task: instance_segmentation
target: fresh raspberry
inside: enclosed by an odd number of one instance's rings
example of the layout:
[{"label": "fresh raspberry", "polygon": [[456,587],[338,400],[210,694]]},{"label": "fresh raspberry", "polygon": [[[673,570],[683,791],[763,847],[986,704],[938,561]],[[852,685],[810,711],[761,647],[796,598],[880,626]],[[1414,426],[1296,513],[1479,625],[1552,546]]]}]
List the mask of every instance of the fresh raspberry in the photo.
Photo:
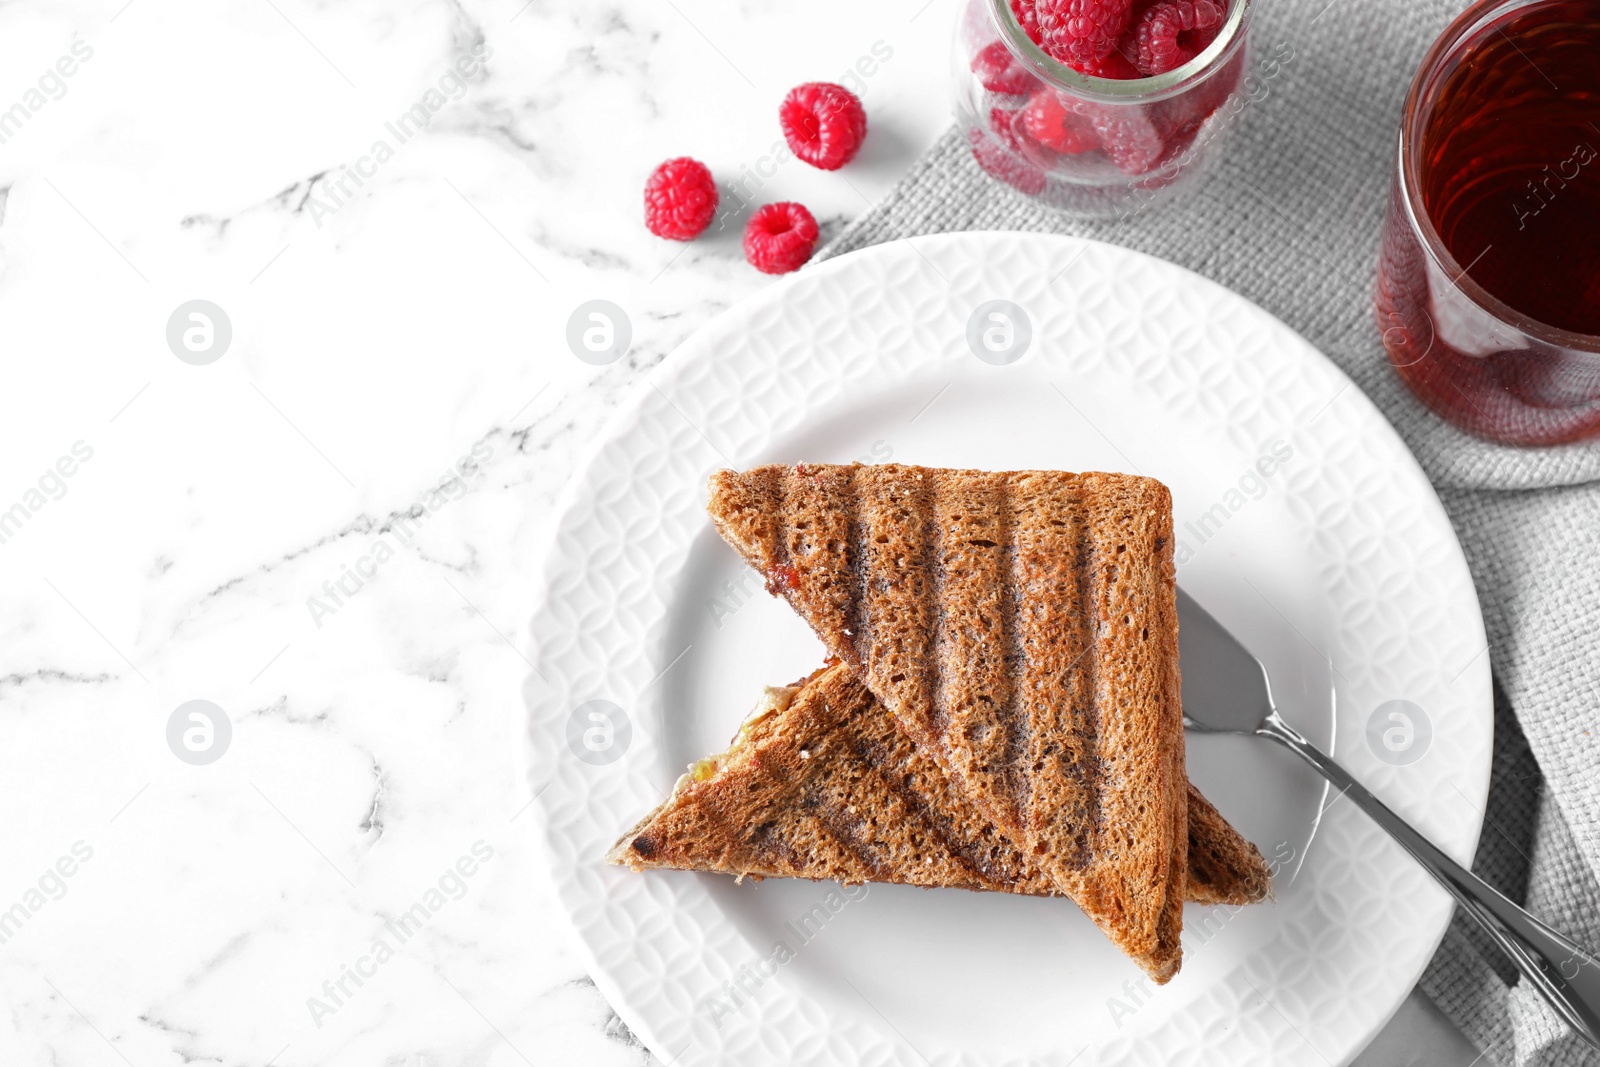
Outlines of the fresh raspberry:
[{"label": "fresh raspberry", "polygon": [[1011,152],[1024,158],[1027,163],[1046,170],[1054,166],[1058,157],[1055,151],[1028,137],[1022,127],[1023,111],[994,108],[990,110],[989,120],[990,132],[993,138]]},{"label": "fresh raspberry", "polygon": [[1209,47],[1221,32],[1223,20],[1219,19],[1216,25],[1197,29],[1191,32],[1190,47],[1196,56]]},{"label": "fresh raspberry", "polygon": [[680,157],[663,162],[650,175],[645,188],[645,219],[647,227],[653,234],[668,239],[684,241],[692,240],[706,229],[715,216],[719,194],[710,170],[703,164],[689,157]]},{"label": "fresh raspberry", "polygon": [[1164,170],[1168,169],[1167,165],[1176,162],[1180,165],[1187,165],[1185,158],[1196,138],[1199,128],[1186,126],[1162,137],[1164,147],[1160,163],[1160,169]]},{"label": "fresh raspberry", "polygon": [[1017,21],[1031,40],[1036,44],[1040,44],[1041,38],[1036,6],[1036,0],[1010,0],[1011,9]]},{"label": "fresh raspberry", "polygon": [[1066,154],[1080,154],[1099,147],[1099,139],[1090,120],[1075,108],[1068,108],[1051,90],[1045,89],[1035,94],[1020,114],[1020,131],[1029,139],[1055,152]]},{"label": "fresh raspberry", "polygon": [[1235,53],[1227,63],[1212,72],[1206,80],[1175,96],[1150,105],[1150,118],[1158,133],[1167,144],[1166,156],[1169,160],[1179,157],[1205,123],[1221,108],[1228,103],[1229,98],[1238,86],[1244,67],[1243,51]]},{"label": "fresh raspberry", "polygon": [[851,160],[860,148],[867,131],[866,115],[860,100],[848,90],[835,83],[805,83],[790,91],[780,106],[780,121],[787,143],[798,158],[823,170],[837,170]]},{"label": "fresh raspberry", "polygon": [[819,228],[811,212],[800,203],[780,202],[763,206],[752,215],[745,229],[743,247],[747,261],[759,271],[770,274],[780,274],[797,270],[808,261],[818,240]]},{"label": "fresh raspberry", "polygon": [[1029,195],[1038,195],[1044,191],[1046,183],[1044,172],[1011,152],[998,141],[986,135],[982,129],[972,128],[967,134],[973,155],[980,168],[993,177]]},{"label": "fresh raspberry", "polygon": [[1037,0],[1037,18],[1041,36],[1040,45],[1045,51],[1058,60],[1080,70],[1112,52],[1129,23],[1132,0]]},{"label": "fresh raspberry", "polygon": [[1119,46],[1100,60],[1082,66],[1081,72],[1092,76],[1117,80],[1137,79],[1141,76],[1133,63],[1124,53],[1124,44],[1132,50],[1131,31],[1124,36]]},{"label": "fresh raspberry", "polygon": [[1230,61],[1229,67],[1216,72],[1213,76],[1175,96],[1157,102],[1150,106],[1151,121],[1164,139],[1169,141],[1195,131],[1226,101],[1236,82],[1236,65]]},{"label": "fresh raspberry", "polygon": [[1206,43],[1215,38],[1215,32],[1223,21],[1224,11],[1219,0],[1160,0],[1141,14],[1134,28],[1134,65],[1143,76],[1153,76],[1172,70],[1193,58],[1204,45],[1200,44],[1199,36],[1210,33]]},{"label": "fresh raspberry", "polygon": [[1162,139],[1141,106],[1135,104],[1092,108],[1090,118],[1106,154],[1119,169],[1130,175],[1142,175],[1149,171],[1161,158],[1164,148]]},{"label": "fresh raspberry", "polygon": [[994,137],[1010,150],[1017,153],[1023,152],[1023,144],[1017,126],[1021,113],[994,107],[990,113],[990,129]]},{"label": "fresh raspberry", "polygon": [[1035,86],[1035,79],[1017,59],[1003,42],[995,41],[978,52],[971,61],[971,68],[985,89],[1002,95],[1025,95]]}]

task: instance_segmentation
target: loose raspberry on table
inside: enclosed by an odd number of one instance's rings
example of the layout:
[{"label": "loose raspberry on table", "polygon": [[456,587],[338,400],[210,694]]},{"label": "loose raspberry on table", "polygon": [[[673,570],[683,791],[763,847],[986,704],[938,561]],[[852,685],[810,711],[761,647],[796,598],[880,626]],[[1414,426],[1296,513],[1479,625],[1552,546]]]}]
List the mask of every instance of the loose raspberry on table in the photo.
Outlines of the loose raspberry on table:
[{"label": "loose raspberry on table", "polygon": [[1045,191],[1046,177],[1043,171],[1011,152],[1004,145],[976,127],[969,130],[967,136],[975,161],[986,173],[1026,194],[1037,195]]},{"label": "loose raspberry on table", "polygon": [[1189,61],[1213,39],[1224,18],[1223,5],[1217,0],[1161,0],[1142,12],[1134,27],[1134,65],[1143,76],[1153,76],[1167,72]]},{"label": "loose raspberry on table", "polygon": [[779,202],[765,205],[754,213],[747,224],[743,239],[743,247],[747,261],[759,271],[770,274],[780,274],[797,270],[807,262],[815,248],[819,234],[819,228],[811,212],[801,204],[792,202]]},{"label": "loose raspberry on table", "polygon": [[791,90],[780,106],[780,121],[787,143],[798,158],[823,170],[836,170],[850,161],[858,152],[867,132],[866,114],[860,100],[848,90],[836,84],[816,82],[803,84]]},{"label": "loose raspberry on table", "polygon": [[1079,70],[1112,52],[1130,22],[1132,0],[1037,0],[1036,12],[1040,34],[1040,45],[1049,55]]},{"label": "loose raspberry on table", "polygon": [[708,227],[715,215],[720,196],[710,171],[705,165],[689,157],[679,157],[660,164],[650,175],[645,188],[645,219],[647,227],[653,234],[668,239],[684,241],[692,240]]},{"label": "loose raspberry on table", "polygon": [[981,49],[973,58],[970,65],[983,87],[988,91],[1005,95],[1025,95],[1035,86],[1035,79],[1003,42],[995,41]]},{"label": "loose raspberry on table", "polygon": [[1099,147],[1099,138],[1090,119],[1075,106],[1067,106],[1050,90],[1044,89],[1034,95],[1020,114],[1021,131],[1029,139],[1055,152],[1066,154],[1080,154]]}]

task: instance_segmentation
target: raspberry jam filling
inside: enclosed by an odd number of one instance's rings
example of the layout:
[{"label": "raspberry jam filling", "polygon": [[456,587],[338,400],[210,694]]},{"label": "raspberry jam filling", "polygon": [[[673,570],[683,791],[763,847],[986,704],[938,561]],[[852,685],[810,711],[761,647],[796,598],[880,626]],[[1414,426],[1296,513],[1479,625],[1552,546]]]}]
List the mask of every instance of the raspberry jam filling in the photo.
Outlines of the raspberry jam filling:
[{"label": "raspberry jam filling", "polygon": [[766,585],[768,592],[773,595],[780,595],[799,586],[800,578],[798,570],[792,565],[780,565],[768,569]]}]

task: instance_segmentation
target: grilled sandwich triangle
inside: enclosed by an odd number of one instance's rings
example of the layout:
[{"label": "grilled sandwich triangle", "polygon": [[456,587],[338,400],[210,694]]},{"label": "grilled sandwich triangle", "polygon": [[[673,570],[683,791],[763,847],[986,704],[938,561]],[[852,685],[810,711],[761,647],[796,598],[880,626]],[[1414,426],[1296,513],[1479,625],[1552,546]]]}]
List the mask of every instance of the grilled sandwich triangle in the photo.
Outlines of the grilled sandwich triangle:
[{"label": "grilled sandwich triangle", "polygon": [[719,532],[809,624],[832,654],[855,671],[912,742],[1058,891],[1074,900],[1113,942],[1161,983],[1178,971],[1188,842],[1170,494],[1160,482],[1132,475],[1033,471],[1004,473],[856,464],[763,467],[711,477],[709,511]]},{"label": "grilled sandwich triangle", "polygon": [[[744,876],[828,879],[847,883],[878,882],[1056,897],[1056,886],[954,788],[937,764],[917,749],[847,666],[834,664],[793,687],[771,689],[726,752],[696,764],[662,805],[624,835],[607,859],[636,869],[667,868]],[[1262,857],[1192,785],[1188,785],[1188,901],[1239,906],[1261,900],[1270,890],[1271,873]]]}]

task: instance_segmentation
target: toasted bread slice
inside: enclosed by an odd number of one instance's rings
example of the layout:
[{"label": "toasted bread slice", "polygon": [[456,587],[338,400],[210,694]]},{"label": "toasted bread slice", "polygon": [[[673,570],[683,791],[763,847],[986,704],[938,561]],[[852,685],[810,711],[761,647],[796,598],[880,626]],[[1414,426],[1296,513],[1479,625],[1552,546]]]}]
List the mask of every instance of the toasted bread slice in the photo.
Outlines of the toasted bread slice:
[{"label": "toasted bread slice", "polygon": [[[1060,896],[1059,889],[965,798],[933,760],[920,752],[854,674],[843,664],[824,669],[794,688],[771,689],[727,752],[697,765],[682,779],[670,798],[626,834],[607,856],[610,861],[636,869],[669,868],[745,876],[832,879],[849,885],[869,881],[1046,896]],[[1271,873],[1258,850],[1241,836],[1192,785],[1188,785],[1188,901],[1240,905],[1262,900],[1270,890]]]},{"label": "toasted bread slice", "polygon": [[1036,471],[1003,473],[860,464],[763,467],[711,477],[709,511],[720,533],[813,628],[833,655],[852,667],[919,748],[945,771],[953,785],[1124,951],[1161,983],[1177,972],[1188,857],[1170,494],[1160,482],[1130,475]]}]

